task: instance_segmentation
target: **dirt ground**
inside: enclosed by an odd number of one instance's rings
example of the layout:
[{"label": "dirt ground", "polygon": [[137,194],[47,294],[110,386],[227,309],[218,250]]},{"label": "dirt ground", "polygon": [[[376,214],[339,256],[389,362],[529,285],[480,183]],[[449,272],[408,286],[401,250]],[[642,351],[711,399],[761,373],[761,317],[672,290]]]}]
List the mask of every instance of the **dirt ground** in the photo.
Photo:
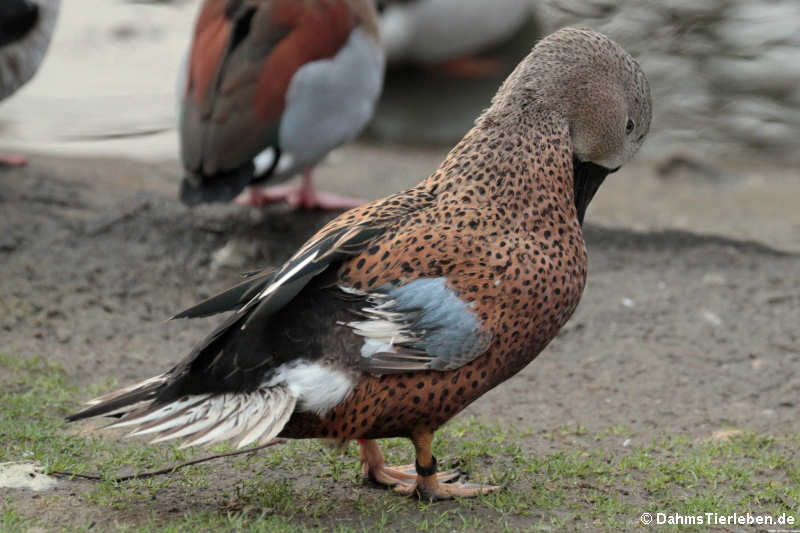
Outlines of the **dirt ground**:
[{"label": "dirt ground", "polygon": [[[610,177],[589,213],[586,233],[590,257],[589,283],[576,315],[542,355],[525,370],[469,407],[465,415],[511,427],[534,430],[523,446],[532,454],[570,446],[568,440],[536,439],[537,435],[576,425],[594,432],[621,425],[630,429],[634,444],[669,431],[700,439],[728,426],[778,435],[799,433],[800,361],[800,186],[796,169],[753,162],[666,165],[640,161]],[[180,358],[218,319],[166,322],[167,316],[239,280],[239,273],[281,262],[332,214],[294,212],[284,206],[261,210],[234,205],[186,209],[175,199],[179,173],[175,163],[149,164],[113,159],[80,159],[35,155],[26,169],[0,169],[0,346],[3,352],[23,357],[41,355],[60,363],[81,387],[112,380],[122,384],[153,375]],[[438,164],[444,150],[358,144],[337,151],[319,171],[322,187],[373,199],[419,181]],[[192,502],[168,502],[162,504],[186,509]]]}]

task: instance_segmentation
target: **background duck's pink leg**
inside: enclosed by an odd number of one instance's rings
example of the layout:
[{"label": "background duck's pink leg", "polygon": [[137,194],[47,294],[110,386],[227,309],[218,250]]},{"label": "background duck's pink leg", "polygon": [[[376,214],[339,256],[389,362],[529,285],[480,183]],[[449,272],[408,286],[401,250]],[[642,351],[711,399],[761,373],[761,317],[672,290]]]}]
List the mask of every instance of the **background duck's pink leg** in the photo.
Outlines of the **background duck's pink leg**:
[{"label": "background duck's pink leg", "polygon": [[28,158],[22,155],[10,154],[0,154],[0,166],[6,166],[17,167],[24,166],[28,164]]},{"label": "background duck's pink leg", "polygon": [[363,204],[366,200],[342,196],[316,190],[313,183],[312,170],[308,170],[303,173],[301,186],[276,186],[264,188],[252,187],[237,201],[254,206],[264,206],[279,202],[286,202],[298,208],[305,209],[314,209],[335,210],[348,209]]},{"label": "background duck's pink leg", "polygon": [[437,75],[463,79],[482,79],[495,77],[503,75],[505,66],[502,60],[498,57],[483,57],[469,56],[449,60],[429,66],[430,70],[434,71]]},{"label": "background duck's pink leg", "polygon": [[362,199],[343,196],[317,190],[313,183],[312,170],[308,170],[303,173],[302,185],[297,189],[297,197],[289,200],[290,202],[299,207],[309,209],[324,209],[328,210],[347,209],[361,205],[366,201]]}]

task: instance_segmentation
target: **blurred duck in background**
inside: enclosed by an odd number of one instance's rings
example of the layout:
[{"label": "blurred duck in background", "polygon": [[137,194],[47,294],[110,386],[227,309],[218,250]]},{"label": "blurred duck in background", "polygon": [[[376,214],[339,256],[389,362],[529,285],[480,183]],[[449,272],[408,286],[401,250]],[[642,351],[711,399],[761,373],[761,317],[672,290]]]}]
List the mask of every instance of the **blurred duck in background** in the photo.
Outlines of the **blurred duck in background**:
[{"label": "blurred duck in background", "polygon": [[380,25],[381,36],[389,64],[409,64],[434,67],[442,73],[457,76],[474,77],[502,75],[504,68],[499,58],[485,57],[479,58],[474,55],[500,45],[518,33],[532,15],[532,0],[378,0],[378,7],[381,12]]},{"label": "blurred duck in background", "polygon": [[[179,198],[188,205],[231,201],[250,185],[251,189],[242,198],[256,206],[284,200],[303,208],[347,208],[363,202],[314,190],[311,169],[332,149],[354,138],[370,120],[383,83],[384,54],[379,41],[377,13],[373,0],[206,0],[201,7],[181,84],[180,131],[182,158],[185,171]],[[302,172],[302,186],[257,188],[258,183],[283,181]]]},{"label": "blurred duck in background", "polygon": [[472,127],[474,118],[489,102],[497,87],[530,50],[530,43],[538,41],[543,35],[536,16],[534,0],[378,0],[381,36],[386,51],[388,67],[384,90],[369,128],[371,136],[384,141],[406,144],[448,146],[456,142]]},{"label": "blurred duck in background", "polygon": [[[1,0],[0,5],[0,100],[7,98],[32,78],[42,63],[53,33],[60,5],[60,0]],[[0,165],[17,166],[26,165],[27,159],[23,156],[0,154]]]}]

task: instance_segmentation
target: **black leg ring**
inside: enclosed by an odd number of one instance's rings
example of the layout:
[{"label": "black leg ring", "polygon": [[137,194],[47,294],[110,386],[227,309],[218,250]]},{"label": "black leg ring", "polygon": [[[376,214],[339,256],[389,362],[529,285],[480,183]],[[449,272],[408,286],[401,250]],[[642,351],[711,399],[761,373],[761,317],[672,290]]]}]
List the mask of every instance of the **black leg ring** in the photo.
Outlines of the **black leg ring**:
[{"label": "black leg ring", "polygon": [[419,464],[418,460],[415,460],[415,469],[418,475],[426,477],[436,474],[437,470],[437,462],[436,458],[432,456],[432,464],[427,467],[423,467]]}]

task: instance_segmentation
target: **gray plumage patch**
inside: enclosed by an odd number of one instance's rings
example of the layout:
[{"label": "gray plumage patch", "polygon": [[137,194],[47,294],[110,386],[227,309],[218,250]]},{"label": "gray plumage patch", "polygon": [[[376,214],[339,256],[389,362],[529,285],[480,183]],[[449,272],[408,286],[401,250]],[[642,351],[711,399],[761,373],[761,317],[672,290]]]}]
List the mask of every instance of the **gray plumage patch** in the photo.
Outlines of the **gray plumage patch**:
[{"label": "gray plumage patch", "polygon": [[365,337],[362,366],[364,370],[374,374],[398,373],[419,370],[449,370],[464,366],[486,351],[491,341],[491,335],[481,330],[479,319],[468,304],[446,285],[446,279],[442,277],[416,280],[399,287],[388,285],[369,293],[342,287],[345,292],[364,296],[371,305],[362,309],[361,315],[367,320],[349,322],[355,333]]}]

